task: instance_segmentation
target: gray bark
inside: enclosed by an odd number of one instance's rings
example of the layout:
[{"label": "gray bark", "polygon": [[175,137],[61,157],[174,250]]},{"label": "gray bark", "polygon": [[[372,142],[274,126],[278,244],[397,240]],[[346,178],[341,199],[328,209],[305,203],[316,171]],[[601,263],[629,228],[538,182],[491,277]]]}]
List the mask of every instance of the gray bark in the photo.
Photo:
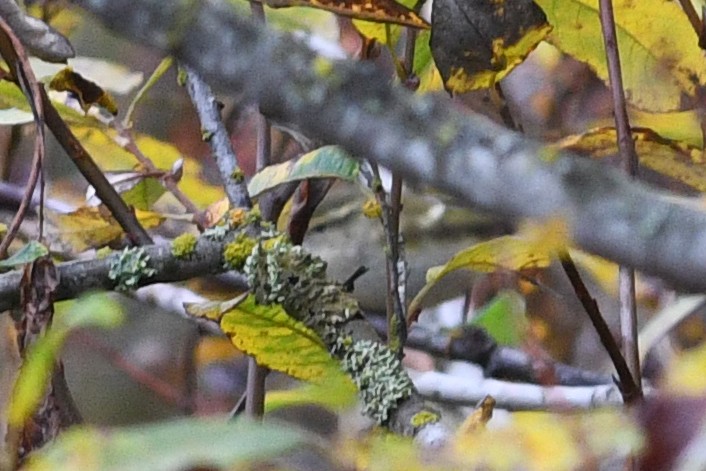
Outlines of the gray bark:
[{"label": "gray bark", "polygon": [[659,277],[681,289],[695,291],[706,290],[706,215],[698,209],[666,198],[657,191],[629,180],[604,166],[561,152],[556,152],[472,114],[462,114],[451,109],[444,99],[415,96],[391,84],[371,64],[342,61],[332,63],[315,55],[302,42],[290,36],[274,33],[237,16],[228,6],[217,1],[197,2],[165,2],[153,0],[78,0],[79,4],[96,14],[107,25],[119,33],[169,53],[195,69],[218,90],[258,101],[261,110],[273,120],[295,124],[302,131],[325,142],[340,144],[354,155],[371,159],[403,175],[408,180],[427,183],[462,199],[468,204],[510,219],[561,217],[568,222],[574,242],[583,249]]}]

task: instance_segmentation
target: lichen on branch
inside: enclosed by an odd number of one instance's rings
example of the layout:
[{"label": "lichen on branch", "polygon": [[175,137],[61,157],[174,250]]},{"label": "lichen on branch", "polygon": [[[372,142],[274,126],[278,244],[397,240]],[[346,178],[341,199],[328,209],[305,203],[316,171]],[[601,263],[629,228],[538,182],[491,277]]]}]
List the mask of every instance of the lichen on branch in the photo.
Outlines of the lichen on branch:
[{"label": "lichen on branch", "polygon": [[351,294],[342,289],[341,285],[326,279],[326,263],[318,257],[304,251],[301,246],[294,246],[285,237],[274,238],[274,244],[259,243],[255,245],[243,268],[253,293],[260,304],[267,305],[275,303],[280,304],[288,314],[312,329],[321,337],[330,353],[341,362],[342,368],[351,378],[358,388],[365,414],[381,425],[386,425],[400,401],[410,397],[414,392],[414,386],[394,352],[380,342],[357,337],[343,328],[350,320],[362,318],[358,303]]}]

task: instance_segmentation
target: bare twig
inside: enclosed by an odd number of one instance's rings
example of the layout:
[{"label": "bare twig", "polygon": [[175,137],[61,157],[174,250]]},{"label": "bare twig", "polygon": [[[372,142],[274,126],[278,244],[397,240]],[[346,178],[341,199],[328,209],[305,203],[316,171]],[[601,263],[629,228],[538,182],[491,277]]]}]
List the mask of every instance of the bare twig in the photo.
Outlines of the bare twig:
[{"label": "bare twig", "polygon": [[438,401],[454,405],[473,406],[489,394],[496,400],[498,408],[513,410],[588,409],[619,405],[622,400],[614,385],[580,386],[575,387],[563,386],[550,386],[546,387],[533,384],[518,383],[488,379],[479,379],[475,377],[460,377],[434,371],[412,374],[411,375],[420,394]]},{"label": "bare twig", "polygon": [[697,35],[700,36],[702,28],[702,23],[694,6],[693,5],[691,0],[678,0],[682,8],[689,20]]},{"label": "bare twig", "polygon": [[[0,17],[0,28],[2,32],[0,39],[0,53],[5,60],[16,83],[23,91],[31,107],[35,122],[35,142],[33,159],[30,174],[22,200],[5,236],[0,244],[0,258],[6,257],[9,246],[19,230],[21,224],[25,217],[28,210],[38,181],[41,177],[45,151],[44,108],[41,97],[42,88],[37,81],[31,68],[27,54],[22,43],[2,17]],[[40,204],[39,219],[39,236],[42,237],[43,229],[43,210]],[[43,183],[40,192],[40,200],[43,195]]]},{"label": "bare twig", "polygon": [[590,320],[613,364],[618,375],[621,393],[626,404],[632,403],[642,398],[642,389],[636,382],[620,349],[616,343],[608,326],[600,312],[596,300],[591,296],[580,275],[569,253],[564,251],[560,256],[561,264]]},{"label": "bare twig", "polygon": [[[150,158],[144,155],[137,144],[132,130],[124,127],[115,119],[112,124],[124,142],[119,144],[126,150],[135,156],[141,165],[149,172],[158,172],[157,168],[153,163]],[[180,202],[187,212],[192,215],[194,223],[202,230],[204,227],[204,213],[193,203],[189,197],[184,194],[178,186],[177,182],[169,175],[160,180],[170,193]]]},{"label": "bare twig", "polygon": [[45,108],[46,123],[59,143],[67,153],[86,180],[96,191],[96,195],[109,210],[113,216],[133,242],[140,245],[151,244],[152,240],[150,236],[140,224],[135,215],[107,179],[95,162],[69,128],[51,103],[46,93],[42,89],[42,98]]},{"label": "bare twig", "polygon": [[[269,369],[259,365],[254,357],[249,357],[248,362],[248,369],[246,387],[246,394],[245,413],[247,417],[260,419],[264,414],[265,394],[266,396],[265,385]],[[258,112],[257,121],[256,170],[261,171],[270,164],[271,154],[271,127],[266,117]],[[259,24],[266,24],[266,19],[263,4],[251,0],[250,4],[252,15]],[[272,222],[276,221],[278,214],[262,214],[264,219]],[[267,208],[274,209],[271,204]]]},{"label": "bare twig", "polygon": [[250,208],[251,203],[242,174],[237,164],[237,159],[232,147],[229,136],[221,119],[219,106],[210,88],[195,71],[185,66],[187,80],[186,87],[193,104],[196,110],[201,124],[202,132],[211,148],[212,155],[216,162],[226,194],[233,207]]},{"label": "bare twig", "polygon": [[[438,331],[426,328],[416,324],[409,331],[406,347],[422,351],[441,359],[464,361],[476,364],[482,368],[484,377],[536,384],[553,384],[567,386],[587,386],[612,384],[612,377],[557,362],[547,357],[539,359],[521,350],[499,345],[482,327],[469,325],[447,331]],[[384,338],[386,334],[385,322],[382,316],[366,315],[367,319],[375,328],[379,335]],[[549,383],[547,377],[554,381]]]},{"label": "bare twig", "polygon": [[[600,0],[599,10],[608,66],[610,87],[612,94],[619,150],[625,173],[633,178],[637,175],[638,165],[638,158],[631,132],[628,116],[623,85],[612,0]],[[619,272],[620,317],[622,346],[626,361],[638,388],[641,388],[641,376],[639,356],[637,318],[635,290],[635,269],[621,264]]]}]

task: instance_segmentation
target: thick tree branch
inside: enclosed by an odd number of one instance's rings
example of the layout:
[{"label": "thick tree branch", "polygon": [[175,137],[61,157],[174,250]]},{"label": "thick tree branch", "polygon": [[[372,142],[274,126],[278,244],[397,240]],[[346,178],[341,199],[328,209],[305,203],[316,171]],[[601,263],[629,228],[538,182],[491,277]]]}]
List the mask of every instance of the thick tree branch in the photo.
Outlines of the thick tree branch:
[{"label": "thick tree branch", "polygon": [[[138,285],[142,286],[156,283],[181,281],[200,276],[228,271],[224,266],[222,254],[225,243],[211,240],[201,236],[194,251],[188,258],[180,259],[171,254],[171,245],[167,244],[143,246],[144,251],[150,258],[148,266],[156,270],[156,275],[142,279]],[[60,281],[53,300],[58,301],[73,298],[84,292],[94,289],[114,290],[118,284],[108,277],[111,263],[120,254],[116,252],[105,258],[63,263],[57,265]],[[0,313],[19,305],[19,287],[22,274],[20,269],[0,275]],[[242,286],[246,286],[245,280]]]},{"label": "thick tree branch", "polygon": [[346,61],[331,63],[309,51],[303,43],[288,36],[277,35],[238,16],[219,2],[204,2],[195,7],[182,7],[182,2],[115,0],[111,1],[79,0],[80,4],[97,14],[105,23],[118,32],[168,52],[194,68],[219,89],[233,93],[239,92],[258,101],[263,111],[273,119],[296,123],[301,130],[324,141],[340,144],[355,155],[370,158],[412,180],[425,182],[459,197],[467,203],[508,218],[561,216],[569,223],[574,241],[586,250],[662,278],[680,288],[693,291],[706,290],[706,213],[671,200],[598,164],[546,148],[475,115],[464,115],[452,110],[444,100],[414,96],[408,91],[392,87],[372,64],[356,64]]}]

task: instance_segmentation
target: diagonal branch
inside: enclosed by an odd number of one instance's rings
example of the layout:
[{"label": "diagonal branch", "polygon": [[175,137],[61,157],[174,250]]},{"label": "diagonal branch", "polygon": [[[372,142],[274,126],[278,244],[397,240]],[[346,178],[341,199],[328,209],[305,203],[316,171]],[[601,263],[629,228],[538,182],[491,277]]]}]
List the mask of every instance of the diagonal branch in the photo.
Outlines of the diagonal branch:
[{"label": "diagonal branch", "polygon": [[461,114],[449,108],[446,102],[429,97],[414,97],[410,92],[392,87],[372,64],[357,64],[346,61],[334,63],[315,55],[301,42],[290,36],[278,35],[237,16],[228,7],[216,2],[204,2],[197,11],[180,6],[181,2],[77,0],[114,30],[167,52],[193,67],[220,90],[243,93],[259,102],[262,110],[272,119],[296,123],[301,131],[327,142],[340,144],[353,154],[372,159],[411,180],[425,182],[462,199],[466,203],[508,218],[561,216],[568,222],[574,241],[585,250],[660,277],[684,290],[706,291],[706,215],[695,207],[688,207],[596,163],[579,159],[568,153],[550,150],[473,114]]}]

